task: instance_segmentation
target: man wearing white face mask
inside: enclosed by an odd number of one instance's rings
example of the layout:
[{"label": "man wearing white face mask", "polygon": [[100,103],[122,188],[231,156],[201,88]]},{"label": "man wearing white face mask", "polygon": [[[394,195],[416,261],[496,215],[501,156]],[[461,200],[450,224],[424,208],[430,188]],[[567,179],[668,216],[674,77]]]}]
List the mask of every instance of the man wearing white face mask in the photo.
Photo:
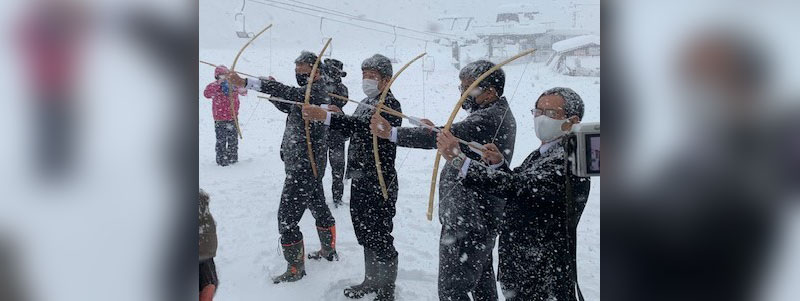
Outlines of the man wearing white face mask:
[{"label": "man wearing white face mask", "polygon": [[[393,300],[398,266],[398,254],[394,246],[392,232],[398,188],[397,174],[395,169],[396,145],[386,140],[379,140],[378,149],[383,175],[387,185],[389,199],[384,199],[378,180],[373,152],[372,135],[370,131],[370,118],[375,113],[373,108],[379,101],[380,93],[392,77],[393,72],[391,62],[387,57],[377,54],[362,61],[362,89],[367,96],[351,116],[340,114],[341,110],[333,106],[327,110],[319,106],[305,105],[302,110],[305,119],[324,123],[350,139],[347,168],[352,179],[351,186],[350,209],[354,230],[358,243],[364,247],[365,271],[365,280],[360,284],[344,288],[344,296],[351,298],[361,298],[366,294],[377,292],[376,300]],[[384,106],[402,112],[400,104],[390,89],[385,99]],[[401,126],[403,119],[386,113],[380,113],[390,126]]]},{"label": "man wearing white face mask", "polygon": [[[507,300],[576,300],[574,293],[575,259],[573,233],[588,196],[590,185],[589,178],[580,178],[573,175],[565,167],[564,137],[574,124],[579,123],[583,115],[583,102],[578,94],[568,88],[559,87],[545,91],[537,100],[533,113],[535,121],[535,133],[542,142],[541,146],[527,157],[520,166],[511,170],[499,149],[493,144],[483,145],[489,150],[484,152],[482,159],[490,168],[474,164],[459,151],[458,141],[448,132],[437,135],[438,148],[451,165],[460,170],[459,177],[463,185],[486,191],[506,200],[505,214],[499,242],[499,269],[498,278]],[[574,204],[574,215],[569,206]]]}]

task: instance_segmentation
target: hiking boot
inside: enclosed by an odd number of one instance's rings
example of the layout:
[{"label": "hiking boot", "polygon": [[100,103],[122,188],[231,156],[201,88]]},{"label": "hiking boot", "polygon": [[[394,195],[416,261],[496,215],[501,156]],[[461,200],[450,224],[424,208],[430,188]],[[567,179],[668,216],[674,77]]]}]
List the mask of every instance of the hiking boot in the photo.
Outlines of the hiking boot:
[{"label": "hiking boot", "polygon": [[376,291],[373,284],[375,279],[375,257],[374,252],[364,247],[364,255],[365,275],[364,279],[362,283],[345,288],[343,292],[346,297],[354,299],[362,298],[365,295]]},{"label": "hiking boot", "polygon": [[308,259],[318,260],[324,258],[329,261],[334,261],[339,259],[338,255],[335,249],[336,235],[336,230],[335,225],[330,227],[317,227],[317,231],[320,239],[321,247],[320,251],[315,251],[308,254]]},{"label": "hiking boot", "polygon": [[273,278],[273,283],[277,284],[283,282],[293,282],[302,279],[306,274],[304,268],[304,258],[303,254],[304,252],[303,241],[295,242],[296,243],[282,245],[284,256],[288,263],[286,272]]}]

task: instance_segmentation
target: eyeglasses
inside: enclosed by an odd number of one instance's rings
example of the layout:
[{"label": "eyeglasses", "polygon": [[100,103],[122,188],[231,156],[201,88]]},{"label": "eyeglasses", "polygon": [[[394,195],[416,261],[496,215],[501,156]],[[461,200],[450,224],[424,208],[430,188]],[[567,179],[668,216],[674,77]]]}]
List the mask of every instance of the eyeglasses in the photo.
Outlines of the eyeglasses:
[{"label": "eyeglasses", "polygon": [[557,109],[540,109],[536,108],[531,110],[531,113],[536,117],[543,115],[544,115],[551,118],[558,119],[562,118],[564,114],[559,110]]}]

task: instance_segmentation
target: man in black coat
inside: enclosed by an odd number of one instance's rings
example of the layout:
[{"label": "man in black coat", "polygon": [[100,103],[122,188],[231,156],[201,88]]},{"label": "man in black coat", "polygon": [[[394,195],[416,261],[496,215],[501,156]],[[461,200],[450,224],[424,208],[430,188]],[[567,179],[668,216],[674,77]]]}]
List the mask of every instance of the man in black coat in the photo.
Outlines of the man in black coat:
[{"label": "man in black coat", "polygon": [[[319,172],[315,178],[310,161],[306,141],[306,134],[300,106],[272,101],[276,108],[287,114],[286,124],[281,147],[280,156],[284,162],[286,175],[278,212],[279,231],[285,259],[288,261],[287,272],[272,279],[276,283],[297,281],[305,275],[303,237],[298,224],[305,210],[309,209],[315,219],[322,250],[310,253],[309,258],[317,259],[324,258],[331,261],[338,256],[335,250],[335,222],[326,204],[321,180],[326,163],[327,151],[327,128],[324,124],[310,123],[310,138],[313,153]],[[299,87],[293,87],[277,82],[271,76],[265,79],[241,78],[235,73],[229,73],[229,82],[236,86],[242,86],[278,97],[297,102],[303,102],[312,67],[317,58],[315,54],[304,51],[295,61],[296,80]],[[328,104],[330,100],[325,91],[325,84],[318,69],[311,87],[310,103],[315,105]]]},{"label": "man in black coat", "polygon": [[[439,189],[440,203],[439,217],[442,224],[440,240],[438,289],[440,300],[469,300],[468,292],[472,292],[473,300],[498,300],[494,275],[492,250],[494,246],[503,209],[503,200],[489,194],[482,190],[462,185],[456,178],[459,170],[449,165],[445,165],[440,175]],[[513,114],[509,109],[507,100],[502,96],[506,77],[501,69],[492,73],[472,91],[464,106],[470,114],[462,121],[452,124],[451,130],[458,138],[483,144],[495,142],[504,150],[503,154],[508,160],[512,159],[516,130],[516,123]],[[402,147],[429,149],[436,149],[436,133],[424,127],[401,128],[391,125],[377,115],[373,120],[371,126],[373,133]],[[491,62],[480,60],[467,65],[460,71],[461,91],[465,90],[479,76],[494,66]],[[464,149],[477,159],[479,155]],[[429,120],[423,120],[429,125],[433,125]]]},{"label": "man in black coat", "polygon": [[483,158],[484,164],[478,164],[462,154],[453,135],[446,132],[439,135],[438,146],[451,166],[461,171],[458,176],[464,186],[489,192],[506,200],[505,215],[499,242],[499,278],[506,300],[575,300],[574,235],[578,220],[585,206],[590,187],[589,178],[580,178],[570,174],[570,170],[565,164],[565,148],[564,135],[583,117],[583,102],[575,92],[567,88],[555,88],[544,92],[537,101],[534,111],[537,138],[542,139],[542,145],[527,157],[520,166],[512,170],[495,144],[486,144]]},{"label": "man in black coat", "polygon": [[[353,225],[358,243],[364,247],[365,269],[365,278],[362,283],[344,289],[344,295],[350,298],[362,298],[366,293],[377,292],[377,300],[393,300],[398,266],[398,254],[394,246],[392,232],[398,188],[397,174],[395,169],[396,145],[386,140],[380,139],[378,143],[378,149],[383,176],[387,184],[389,199],[384,199],[378,179],[373,152],[372,135],[370,131],[371,116],[376,115],[375,109],[366,105],[376,106],[379,101],[380,93],[392,77],[393,72],[390,60],[383,55],[377,54],[362,62],[363,82],[362,86],[367,97],[362,102],[351,116],[342,114],[340,109],[336,107],[326,110],[318,106],[304,106],[303,113],[307,120],[321,121],[351,140],[348,152],[348,173],[352,176],[350,209]],[[383,105],[401,113],[401,105],[389,89]],[[402,123],[402,118],[385,113],[380,113],[392,126],[399,127]]]},{"label": "man in black coat", "polygon": [[[337,207],[342,205],[342,198],[344,187],[345,165],[345,141],[349,138],[334,128],[329,128],[328,137],[328,146],[329,148],[328,157],[330,161],[332,180],[332,193],[334,205]],[[348,74],[343,69],[343,63],[335,59],[325,59],[323,73],[327,83],[326,92],[331,93],[345,97],[349,97],[348,89],[342,82],[342,78]],[[331,104],[341,109],[349,102],[336,98],[330,98]]]}]

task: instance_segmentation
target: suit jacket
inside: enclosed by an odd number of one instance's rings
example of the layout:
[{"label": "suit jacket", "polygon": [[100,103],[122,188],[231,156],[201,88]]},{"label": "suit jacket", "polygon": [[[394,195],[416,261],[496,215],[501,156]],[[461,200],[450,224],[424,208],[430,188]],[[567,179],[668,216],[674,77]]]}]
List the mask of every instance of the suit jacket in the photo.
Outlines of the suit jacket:
[{"label": "suit jacket", "polygon": [[[350,138],[350,142],[348,150],[347,173],[352,178],[366,177],[377,181],[377,174],[373,152],[372,135],[369,128],[370,120],[374,110],[365,106],[359,106],[352,115],[336,114],[331,116],[330,128],[340,133],[344,136]],[[378,138],[378,147],[383,175],[388,187],[390,182],[396,181],[395,159],[397,146],[388,140]],[[386,97],[384,105],[397,111],[402,112],[400,103],[389,90]],[[393,126],[398,127],[402,125],[402,118],[384,113],[380,114]],[[373,105],[378,103],[378,96],[365,98],[362,103]]]},{"label": "suit jacket", "polygon": [[590,187],[590,179],[573,176],[569,170],[565,170],[564,142],[560,141],[542,154],[538,149],[529,155],[520,166],[512,170],[506,165],[495,171],[472,163],[462,183],[466,186],[480,189],[506,200],[505,215],[501,231],[499,245],[499,255],[500,259],[498,280],[511,287],[522,290],[523,295],[541,297],[543,301],[553,295],[558,300],[574,300],[571,263],[574,256],[571,245],[570,238],[577,224],[576,216],[570,216],[567,200],[566,176],[569,176],[575,213],[579,217],[585,206]]},{"label": "suit jacket", "polygon": [[[488,233],[496,233],[503,210],[503,200],[481,190],[462,185],[457,178],[459,170],[446,163],[439,176],[439,215],[441,222],[456,231]],[[513,155],[516,132],[516,121],[504,97],[472,112],[463,120],[452,124],[451,131],[455,136],[467,141],[475,141],[482,144],[493,142],[502,150],[506,159],[510,161]],[[436,149],[436,133],[425,128],[419,127],[399,128],[397,132],[397,144],[402,147],[429,149]],[[480,159],[479,155],[474,153],[462,145],[462,151],[475,159]]]}]

